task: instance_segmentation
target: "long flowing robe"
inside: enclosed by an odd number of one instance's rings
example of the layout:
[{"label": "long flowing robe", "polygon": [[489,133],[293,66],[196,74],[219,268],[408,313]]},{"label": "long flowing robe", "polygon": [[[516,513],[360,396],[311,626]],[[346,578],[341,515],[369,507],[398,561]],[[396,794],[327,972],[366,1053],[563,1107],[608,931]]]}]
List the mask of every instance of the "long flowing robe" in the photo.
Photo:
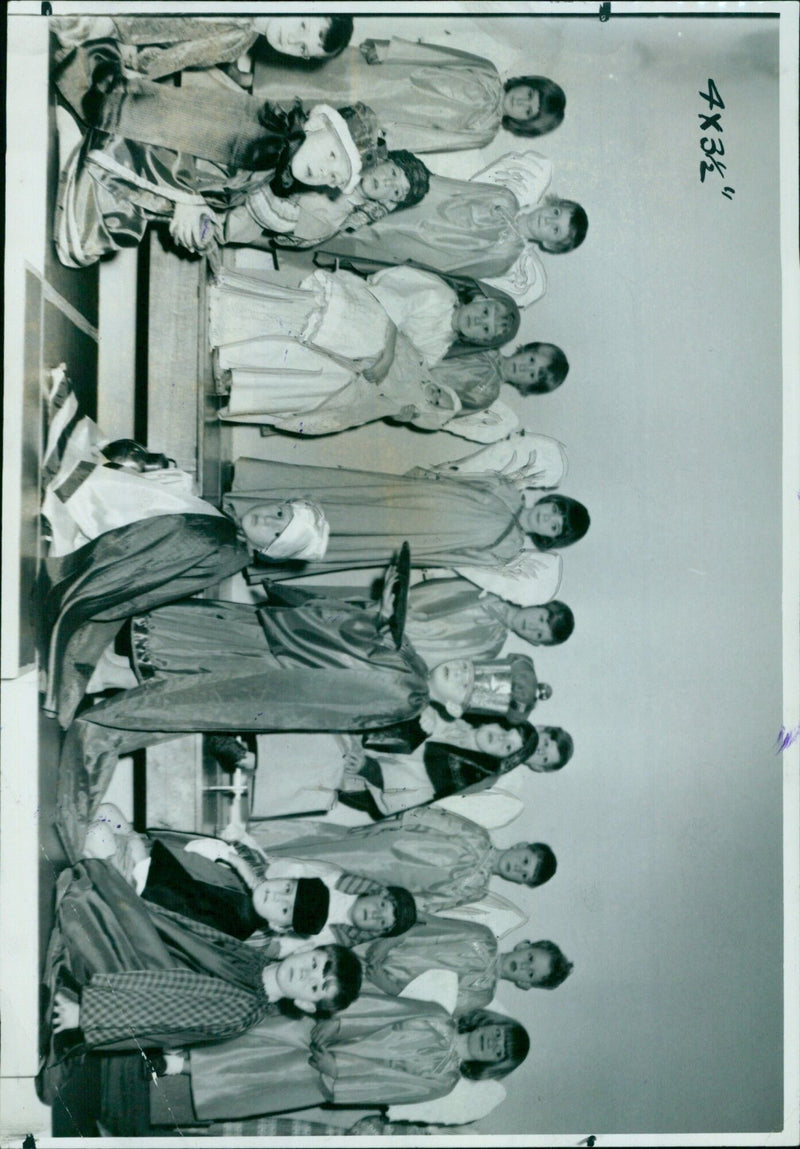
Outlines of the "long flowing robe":
[{"label": "long flowing robe", "polygon": [[[198,1119],[232,1119],[305,1108],[329,1102],[344,1106],[402,1104],[424,1101],[448,1095],[460,1079],[460,1059],[456,1051],[457,1026],[452,1017],[438,1004],[364,993],[342,1014],[323,1022],[270,1017],[232,1041],[192,1050],[190,1055],[192,1100]],[[315,1064],[320,1053],[334,1056],[335,1074],[323,1075]]]},{"label": "long flowing robe", "polygon": [[285,99],[287,92],[299,97],[309,106],[322,101],[338,106],[363,101],[375,110],[390,149],[407,149],[417,154],[484,147],[494,139],[502,120],[503,84],[493,63],[476,55],[432,44],[414,43],[394,37],[388,42],[377,42],[380,61],[370,65],[360,49],[351,46],[317,72],[305,72],[274,66],[256,70],[254,82],[259,95],[272,99]]},{"label": "long flowing robe", "polygon": [[379,939],[369,947],[365,960],[365,972],[370,981],[386,994],[397,995],[415,978],[429,970],[440,969],[451,970],[458,975],[458,995],[455,1013],[462,1014],[488,1006],[495,994],[498,981],[498,943],[492,931],[481,923],[445,919],[429,916],[399,937]]},{"label": "long flowing robe", "polygon": [[230,520],[217,515],[183,514],[154,516],[107,532],[68,555],[44,561],[40,583],[38,611],[43,641],[47,643],[48,690],[45,709],[57,712],[61,727],[69,726],[99,657],[128,618],[207,589],[242,569],[249,559],[249,550],[237,540],[236,528]]},{"label": "long flowing robe", "polygon": [[420,203],[351,233],[323,242],[322,249],[338,256],[369,259],[387,263],[402,263],[411,260],[442,272],[473,276],[509,293],[522,307],[534,302],[546,292],[547,276],[535,246],[525,240],[516,222],[519,214],[541,202],[551,179],[552,165],[535,151],[505,155],[467,181],[433,175],[428,193]]},{"label": "long flowing robe", "polygon": [[253,823],[248,832],[271,856],[330,861],[344,869],[384,883],[400,885],[414,893],[419,912],[433,913],[479,900],[486,894],[493,869],[495,854],[488,831],[474,822],[446,810],[422,806],[372,825],[351,827],[325,823],[299,825],[297,836],[287,841],[284,832],[282,844],[276,844],[276,837],[268,823]]},{"label": "long flowing robe", "polygon": [[[264,501],[266,491],[270,499],[312,497],[323,507],[331,529],[325,560],[304,564],[302,572],[385,565],[404,541],[409,541],[413,566],[446,567],[463,564],[486,567],[500,566],[522,554],[528,539],[517,520],[523,505],[521,493],[508,479],[491,474],[462,478],[402,476],[335,468],[304,466],[244,458],[237,460],[232,491],[225,499],[239,519],[251,505]],[[276,568],[270,577],[281,577],[281,568]]]},{"label": "long flowing robe", "polygon": [[62,749],[59,776],[57,824],[68,851],[78,852],[87,826],[104,794],[119,755],[167,740],[176,734],[206,731],[325,730],[363,730],[416,716],[428,702],[427,668],[407,643],[398,651],[389,635],[377,631],[374,614],[335,601],[316,601],[300,607],[265,610],[237,603],[190,600],[135,619],[132,632],[136,668],[143,684],[87,710],[72,723]]},{"label": "long flowing robe", "polygon": [[496,600],[463,578],[436,578],[417,584],[409,590],[405,633],[416,650],[430,667],[452,658],[465,658],[475,660],[491,659],[498,656],[508,636],[508,627],[493,607]]}]

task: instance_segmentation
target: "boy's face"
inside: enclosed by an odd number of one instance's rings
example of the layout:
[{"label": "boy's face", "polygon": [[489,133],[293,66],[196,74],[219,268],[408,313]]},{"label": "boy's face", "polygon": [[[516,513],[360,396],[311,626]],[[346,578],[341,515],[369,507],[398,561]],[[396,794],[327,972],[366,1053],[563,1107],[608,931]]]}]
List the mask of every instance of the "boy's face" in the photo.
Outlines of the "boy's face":
[{"label": "boy's face", "polygon": [[553,957],[548,951],[540,948],[531,942],[524,941],[519,943],[509,954],[507,960],[507,970],[510,976],[510,980],[520,989],[527,990],[542,984],[550,975],[553,964]]},{"label": "boy's face", "polygon": [[262,32],[273,49],[285,55],[304,59],[321,58],[327,55],[322,44],[330,25],[330,17],[298,16],[270,17],[257,21],[255,25],[257,30]]},{"label": "boy's face", "polygon": [[549,615],[546,607],[542,606],[519,607],[513,618],[512,627],[515,634],[533,644],[552,643],[552,634]]},{"label": "boy's face", "polygon": [[405,199],[410,190],[410,183],[408,177],[399,165],[393,161],[389,160],[374,167],[363,173],[360,184],[363,194],[369,199],[387,203],[398,203]]},{"label": "boy's face", "polygon": [[545,499],[544,499],[523,510],[520,519],[523,529],[547,538],[557,538],[561,535],[564,524],[564,515],[558,505]]},{"label": "boy's face", "polygon": [[352,924],[361,929],[376,935],[383,935],[395,925],[395,912],[393,902],[383,894],[360,895],[352,906],[350,915]]},{"label": "boy's face", "polygon": [[526,843],[520,843],[501,852],[498,861],[498,871],[501,877],[518,884],[529,884],[535,878],[539,865],[539,858],[538,853],[534,851]]},{"label": "boy's face", "polygon": [[438,665],[429,674],[429,689],[431,698],[445,706],[449,713],[456,717],[460,716],[471,695],[474,683],[474,667],[471,660],[455,659]]},{"label": "boy's face", "polygon": [[535,386],[540,387],[551,382],[552,357],[549,348],[545,345],[526,350],[521,350],[504,360],[503,369],[506,380],[516,386],[525,389]]},{"label": "boy's face", "polygon": [[277,985],[283,996],[294,1001],[302,1008],[314,1008],[318,1002],[334,997],[337,991],[337,979],[330,971],[330,958],[324,947],[311,950],[298,952],[283,959],[276,967],[276,977]]},{"label": "boy's face", "polygon": [[568,239],[572,221],[570,211],[557,201],[545,203],[535,208],[525,218],[525,230],[530,241],[537,243],[545,251],[561,245]]},{"label": "boy's face", "polygon": [[291,928],[297,889],[297,881],[293,879],[265,879],[251,892],[254,911],[273,928],[283,930]]},{"label": "boy's face", "polygon": [[528,760],[529,767],[535,771],[540,771],[544,768],[557,765],[560,760],[560,753],[557,743],[544,727],[536,727],[539,738],[535,752]]}]

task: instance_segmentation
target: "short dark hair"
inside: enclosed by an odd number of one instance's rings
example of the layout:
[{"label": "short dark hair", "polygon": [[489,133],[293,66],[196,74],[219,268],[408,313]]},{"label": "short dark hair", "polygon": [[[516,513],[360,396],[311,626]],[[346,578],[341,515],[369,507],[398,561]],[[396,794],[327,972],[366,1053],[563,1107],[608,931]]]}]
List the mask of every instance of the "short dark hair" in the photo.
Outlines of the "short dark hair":
[{"label": "short dark hair", "polygon": [[533,946],[548,953],[551,959],[551,969],[547,977],[536,983],[536,988],[554,989],[561,985],[571,972],[574,967],[572,963],[567,959],[558,945],[550,940],[540,940],[529,943]]},{"label": "short dark hair", "polygon": [[[559,243],[549,244],[541,249],[551,254],[566,253],[574,250],[582,244],[588,231],[588,217],[584,208],[578,202],[558,197],[552,197],[552,202],[559,204],[561,208],[568,212],[570,216],[570,225],[566,237]],[[537,246],[542,247],[541,241]]]},{"label": "short dark hair", "polygon": [[556,389],[564,382],[569,370],[569,364],[566,356],[562,349],[556,345],[548,342],[534,341],[520,346],[514,351],[513,355],[523,352],[532,352],[542,349],[548,349],[550,361],[548,368],[548,377],[544,382],[531,384],[517,383],[512,384],[521,395],[538,394],[548,393]]},{"label": "short dark hair", "polygon": [[533,532],[529,532],[529,536],[539,550],[548,550],[573,544],[583,538],[587,532],[591,522],[588,510],[582,503],[570,497],[558,494],[547,494],[539,498],[535,503],[548,502],[553,504],[561,511],[564,521],[561,533],[556,537],[543,536]]},{"label": "short dark hair", "polygon": [[413,894],[405,888],[397,886],[387,886],[385,895],[393,904],[395,917],[394,924],[392,928],[384,933],[384,937],[396,937],[406,932],[417,922],[417,911],[416,904]]},{"label": "short dark hair", "polygon": [[508,92],[522,86],[527,86],[539,92],[540,100],[539,111],[527,121],[519,121],[505,114],[502,119],[502,127],[514,135],[532,137],[543,135],[557,128],[563,121],[566,102],[565,92],[558,84],[544,76],[520,76],[508,79],[504,85],[504,92]]},{"label": "short dark hair", "polygon": [[549,624],[552,637],[551,641],[543,643],[543,645],[555,645],[560,644],[567,640],[573,632],[575,622],[573,612],[569,606],[560,600],[553,600],[544,606],[547,611]]},{"label": "short dark hair", "polygon": [[430,173],[423,161],[406,149],[399,149],[387,152],[387,162],[392,161],[403,171],[409,182],[409,191],[404,199],[394,206],[395,211],[415,206],[427,195],[430,187]]},{"label": "short dark hair", "polygon": [[316,1017],[328,1017],[350,1005],[359,996],[363,977],[363,971],[360,959],[348,948],[341,945],[335,944],[322,947],[329,958],[323,969],[323,977],[331,974],[337,979],[338,989],[335,995],[331,999],[317,1003]]},{"label": "short dark hair", "polygon": [[353,17],[341,15],[332,15],[328,17],[330,22],[327,30],[321,39],[321,45],[328,59],[338,56],[350,42],[353,34],[354,26]]},{"label": "short dark hair", "polygon": [[236,735],[225,733],[213,733],[205,735],[205,748],[216,760],[225,771],[230,772],[236,769],[239,764],[249,751],[255,752],[255,735]]},{"label": "short dark hair", "polygon": [[483,1062],[471,1060],[465,1060],[460,1063],[461,1075],[469,1080],[499,1079],[506,1076],[516,1068],[526,1057],[529,1051],[530,1043],[529,1036],[525,1028],[517,1021],[505,1015],[486,1009],[478,1009],[464,1015],[458,1019],[457,1026],[459,1034],[470,1033],[485,1026],[494,1025],[502,1026],[505,1031],[505,1057],[499,1062]]},{"label": "short dark hair", "polygon": [[556,856],[550,847],[544,843],[534,842],[528,844],[528,848],[539,855],[539,863],[534,877],[531,881],[524,883],[533,888],[545,884],[555,874],[557,867]]}]

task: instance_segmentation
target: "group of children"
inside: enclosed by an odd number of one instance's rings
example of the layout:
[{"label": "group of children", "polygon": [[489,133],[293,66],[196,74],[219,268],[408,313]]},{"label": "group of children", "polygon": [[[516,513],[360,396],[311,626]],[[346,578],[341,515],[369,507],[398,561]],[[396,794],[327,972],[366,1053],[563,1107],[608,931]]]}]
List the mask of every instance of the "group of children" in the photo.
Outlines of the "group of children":
[{"label": "group of children", "polygon": [[[451,49],[394,38],[352,46],[349,17],[243,18],[57,18],[56,84],[84,133],[63,167],[54,233],[61,262],[82,267],[142,238],[149,223],[165,222],[176,245],[210,255],[209,348],[225,417],[313,437],[384,418],[473,439],[482,445],[467,457],[394,474],[238,459],[221,510],[198,498],[184,472],[128,440],[111,443],[78,410],[63,372],[54,372],[42,510],[51,546],[40,588],[47,671],[46,708],[66,731],[59,771],[58,825],[73,865],[61,877],[45,977],[52,1030],[42,1075],[42,1095],[54,1101],[77,1058],[125,1052],[157,1085],[148,1121],[217,1133],[267,1132],[272,1115],[324,1105],[380,1108],[395,1132],[473,1122],[501,1102],[505,1078],[530,1051],[525,1027],[490,1007],[501,979],[523,989],[559,987],[573,967],[552,940],[524,940],[507,951],[473,910],[505,902],[488,890],[492,877],[536,888],[556,873],[556,855],[541,841],[498,848],[475,812],[496,780],[522,764],[535,772],[559,770],[574,752],[567,731],[528,720],[552,692],[526,653],[501,654],[509,634],[536,646],[562,643],[573,633],[573,612],[555,596],[561,577],[560,549],[581,539],[591,524],[584,504],[555,491],[567,466],[562,444],[523,429],[499,396],[504,383],[526,395],[559,387],[569,368],[562,349],[543,342],[499,352],[519,331],[520,315],[547,287],[541,252],[568,252],[584,241],[588,221],[581,205],[547,194],[552,166],[536,152],[513,152],[466,182],[433,175],[417,154],[483,146],[500,131],[535,137],[559,126],[565,93],[545,76],[500,77],[490,61]],[[202,733],[223,768],[255,770],[272,819],[234,828],[234,842],[176,830],[140,833],[103,797],[120,756],[185,733]],[[217,248],[227,243],[319,248],[333,258],[294,289],[221,268]],[[351,584],[295,586],[297,576],[384,568],[380,599]],[[241,570],[254,589],[249,603],[193,597]],[[359,825],[287,820],[281,816],[324,812],[338,805],[359,812]],[[131,1131],[121,1102],[109,1132]]]}]

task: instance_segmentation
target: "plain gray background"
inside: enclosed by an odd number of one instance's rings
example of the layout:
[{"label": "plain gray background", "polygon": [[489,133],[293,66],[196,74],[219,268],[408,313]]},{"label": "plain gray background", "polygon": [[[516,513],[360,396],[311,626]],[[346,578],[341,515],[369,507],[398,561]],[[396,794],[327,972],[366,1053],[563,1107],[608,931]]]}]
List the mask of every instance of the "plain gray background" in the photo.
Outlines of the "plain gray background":
[{"label": "plain gray background", "polygon": [[[507,1083],[509,1099],[479,1126],[494,1133],[769,1130],[782,1126],[782,899],[781,761],[774,748],[781,721],[781,410],[777,19],[617,17],[603,25],[595,18],[357,19],[354,44],[369,35],[420,37],[487,55],[507,74],[545,73],[563,85],[569,102],[563,127],[530,145],[503,132],[487,150],[428,157],[435,172],[466,177],[509,150],[532,146],[555,161],[553,190],[582,201],[591,219],[587,240],[577,253],[546,257],[549,293],[524,313],[521,337],[560,343],[572,364],[567,382],[553,395],[511,401],[529,427],[565,442],[571,466],[562,490],[587,502],[594,521],[586,540],[565,551],[561,593],[577,614],[576,632],[566,645],[536,653],[537,669],[556,691],[536,720],[562,724],[576,737],[576,757],[561,773],[522,777],[525,813],[495,837],[502,846],[527,837],[549,841],[559,857],[558,874],[539,891],[495,883],[529,914],[530,924],[507,937],[503,949],[528,936],[554,938],[576,965],[561,989],[523,994],[505,982],[498,1001],[530,1028],[533,1051]],[[233,453],[401,471],[418,462],[465,455],[470,445],[449,435],[427,436],[379,425],[309,443],[236,428]],[[712,76],[722,96],[726,175],[699,180],[701,90]]]}]

